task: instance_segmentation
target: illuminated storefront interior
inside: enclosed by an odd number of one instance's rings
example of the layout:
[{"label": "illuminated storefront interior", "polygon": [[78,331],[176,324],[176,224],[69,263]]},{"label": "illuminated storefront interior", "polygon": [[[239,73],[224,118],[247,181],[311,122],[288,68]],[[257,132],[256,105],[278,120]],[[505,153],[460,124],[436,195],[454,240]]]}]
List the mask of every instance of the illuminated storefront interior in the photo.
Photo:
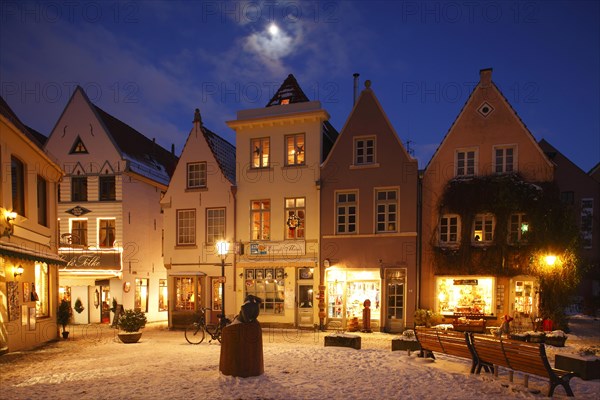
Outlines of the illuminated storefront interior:
[{"label": "illuminated storefront interior", "polygon": [[345,320],[356,317],[362,318],[363,306],[365,300],[370,300],[371,304],[371,320],[379,320],[381,312],[381,282],[379,269],[368,269],[356,271],[345,269],[332,268],[327,270],[327,312],[328,318]]},{"label": "illuminated storefront interior", "polygon": [[436,286],[437,312],[441,314],[470,313],[492,315],[495,308],[495,296],[494,292],[495,284],[495,278],[491,277],[471,276],[447,276],[445,277],[437,277],[436,282]]}]

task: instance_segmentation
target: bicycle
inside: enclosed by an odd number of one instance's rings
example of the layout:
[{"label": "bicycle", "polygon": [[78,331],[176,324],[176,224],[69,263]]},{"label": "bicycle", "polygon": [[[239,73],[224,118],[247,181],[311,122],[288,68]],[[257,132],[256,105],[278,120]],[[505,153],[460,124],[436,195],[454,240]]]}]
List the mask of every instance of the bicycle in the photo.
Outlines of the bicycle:
[{"label": "bicycle", "polygon": [[191,344],[199,344],[205,339],[205,333],[209,334],[211,338],[209,343],[216,339],[220,344],[221,340],[222,329],[232,322],[222,314],[218,314],[219,320],[219,324],[206,324],[206,312],[210,308],[201,308],[199,313],[196,314],[195,321],[187,326],[184,333],[186,340]]}]

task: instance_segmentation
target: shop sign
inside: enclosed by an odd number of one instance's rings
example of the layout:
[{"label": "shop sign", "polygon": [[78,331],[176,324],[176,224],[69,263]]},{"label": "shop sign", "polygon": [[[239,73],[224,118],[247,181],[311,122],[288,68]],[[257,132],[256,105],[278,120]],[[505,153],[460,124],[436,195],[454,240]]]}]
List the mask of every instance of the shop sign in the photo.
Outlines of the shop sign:
[{"label": "shop sign", "polygon": [[77,217],[84,215],[92,211],[90,210],[85,208],[78,205],[68,210],[65,211]]},{"label": "shop sign", "polygon": [[302,256],[306,254],[306,242],[301,240],[297,240],[293,241],[269,242],[250,242],[250,255],[267,255],[280,257],[284,258]]},{"label": "shop sign", "polygon": [[455,279],[453,282],[454,285],[478,285],[478,280],[476,279]]},{"label": "shop sign", "polygon": [[66,261],[66,270],[80,270],[84,269],[95,270],[121,270],[121,253],[116,251],[108,252],[78,251],[69,251],[60,253],[61,258]]}]

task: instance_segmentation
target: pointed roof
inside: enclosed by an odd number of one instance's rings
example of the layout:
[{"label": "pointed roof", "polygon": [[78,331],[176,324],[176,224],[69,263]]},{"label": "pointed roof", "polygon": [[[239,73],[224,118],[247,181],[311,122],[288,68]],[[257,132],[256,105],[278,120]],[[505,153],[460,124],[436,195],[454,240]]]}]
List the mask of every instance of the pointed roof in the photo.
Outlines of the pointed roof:
[{"label": "pointed roof", "polygon": [[307,102],[310,100],[308,98],[302,90],[293,74],[289,74],[277,91],[266,106],[269,107],[284,104],[289,104],[303,102]]},{"label": "pointed roof", "polygon": [[23,124],[3,98],[0,95],[0,115],[2,115],[10,121],[16,127],[30,140],[37,146],[42,150],[45,142],[45,136],[38,132],[34,130],[30,130],[25,124]]},{"label": "pointed roof", "polygon": [[551,160],[554,164],[558,165],[561,158],[570,164],[572,168],[576,169],[582,174],[589,175],[584,171],[571,160],[562,153],[551,144],[547,141],[545,139],[541,139],[538,143],[540,147],[544,152],[550,161]]},{"label": "pointed roof", "polygon": [[201,126],[202,132],[209,147],[221,170],[224,175],[234,186],[236,182],[236,148],[234,146],[224,139],[204,126],[201,118],[199,109],[195,109],[194,123],[198,122]]}]

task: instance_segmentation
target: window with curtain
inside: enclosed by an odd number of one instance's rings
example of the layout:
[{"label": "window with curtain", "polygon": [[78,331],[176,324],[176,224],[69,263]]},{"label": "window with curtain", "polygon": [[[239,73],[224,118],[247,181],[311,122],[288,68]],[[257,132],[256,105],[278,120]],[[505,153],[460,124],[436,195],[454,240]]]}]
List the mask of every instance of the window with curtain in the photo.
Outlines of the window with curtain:
[{"label": "window with curtain", "polygon": [[35,263],[35,281],[31,290],[32,298],[37,293],[36,310],[36,317],[49,317],[49,301],[50,297],[49,292],[49,271],[47,263]]},{"label": "window with curtain", "polygon": [[115,219],[99,219],[99,247],[113,247],[116,238],[116,234]]}]

